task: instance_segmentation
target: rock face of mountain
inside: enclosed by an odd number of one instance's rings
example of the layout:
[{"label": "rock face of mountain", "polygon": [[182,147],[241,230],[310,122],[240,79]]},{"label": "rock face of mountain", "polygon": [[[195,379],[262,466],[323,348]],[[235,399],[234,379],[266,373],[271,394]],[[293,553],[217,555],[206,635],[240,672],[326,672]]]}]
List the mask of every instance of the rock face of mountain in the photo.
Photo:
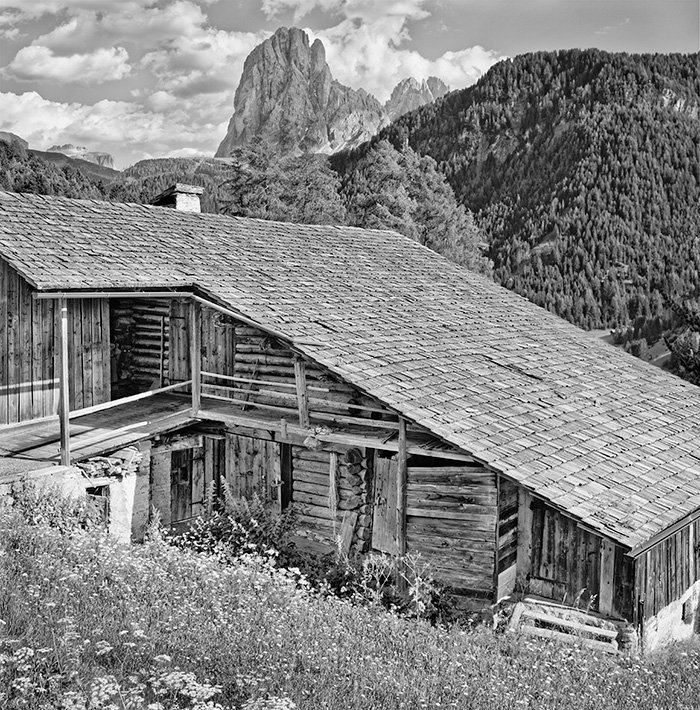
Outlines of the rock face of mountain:
[{"label": "rock face of mountain", "polygon": [[68,157],[82,160],[104,167],[113,168],[113,158],[109,153],[92,151],[85,147],[81,146],[76,146],[72,144],[66,144],[62,145],[55,145],[49,148],[47,152],[59,153]]},{"label": "rock face of mountain", "polygon": [[318,39],[311,44],[306,33],[299,29],[279,28],[274,35],[256,47],[246,59],[241,79],[234,98],[234,112],[229,124],[227,134],[216,153],[216,157],[228,157],[234,148],[245,145],[259,137],[266,139],[282,153],[330,153],[357,146],[373,136],[394,118],[445,93],[447,88],[440,80],[433,77],[421,83],[411,79],[403,81],[394,91],[386,107],[364,90],[354,90],[334,80],[327,63],[323,44]]},{"label": "rock face of mountain", "polygon": [[355,91],[334,80],[327,64],[323,44],[317,39],[310,47],[308,36],[299,29],[280,28],[274,35],[255,48],[245,61],[243,72],[234,100],[234,112],[225,138],[216,153],[217,157],[227,157],[233,148],[249,143],[253,138],[261,136],[267,139],[283,153],[298,152],[330,152],[364,142],[387,122],[382,106],[375,98],[363,91]]},{"label": "rock face of mountain", "polygon": [[447,93],[450,89],[443,81],[436,77],[431,77],[420,82],[413,78],[409,78],[402,81],[393,89],[391,96],[384,108],[391,122],[401,116],[426,104],[434,101]]}]

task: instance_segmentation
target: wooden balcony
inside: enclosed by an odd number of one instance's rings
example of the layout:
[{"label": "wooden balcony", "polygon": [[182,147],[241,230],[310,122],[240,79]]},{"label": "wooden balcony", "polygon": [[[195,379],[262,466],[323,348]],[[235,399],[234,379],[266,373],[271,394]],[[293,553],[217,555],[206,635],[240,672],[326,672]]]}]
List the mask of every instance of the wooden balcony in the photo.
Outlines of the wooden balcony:
[{"label": "wooden balcony", "polygon": [[[196,421],[192,413],[191,395],[167,391],[161,391],[145,397],[113,402],[86,410],[71,413],[68,427],[70,446],[70,461],[78,461],[101,455],[150,438],[155,435],[176,429]],[[59,416],[0,427],[0,457],[18,460],[56,463],[61,461],[61,429]]]}]

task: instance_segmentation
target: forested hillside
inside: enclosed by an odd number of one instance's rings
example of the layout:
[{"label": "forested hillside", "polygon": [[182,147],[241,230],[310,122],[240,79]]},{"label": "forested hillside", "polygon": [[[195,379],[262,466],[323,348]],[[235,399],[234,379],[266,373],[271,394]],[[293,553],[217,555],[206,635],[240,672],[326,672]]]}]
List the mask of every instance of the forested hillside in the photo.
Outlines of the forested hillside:
[{"label": "forested hillside", "polygon": [[[435,158],[463,206],[473,211],[487,239],[497,281],[585,328],[612,327],[667,317],[664,301],[691,298],[700,290],[700,187],[698,147],[700,143],[698,55],[631,55],[575,50],[524,55],[496,65],[473,87],[453,93],[398,120],[377,137]],[[334,158],[336,167],[346,172],[363,159],[368,148]]]},{"label": "forested hillside", "polygon": [[90,198],[99,199],[103,198],[107,188],[100,182],[91,179],[73,165],[68,164],[58,167],[34,155],[29,151],[18,145],[0,141],[0,189],[17,192],[27,192],[39,194],[68,196],[74,198]]}]

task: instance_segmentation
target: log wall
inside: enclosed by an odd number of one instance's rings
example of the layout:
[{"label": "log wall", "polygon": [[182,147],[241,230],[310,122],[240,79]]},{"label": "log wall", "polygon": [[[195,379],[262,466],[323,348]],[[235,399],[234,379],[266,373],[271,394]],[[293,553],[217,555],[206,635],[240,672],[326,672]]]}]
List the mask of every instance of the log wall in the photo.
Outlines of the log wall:
[{"label": "log wall", "polygon": [[[368,460],[368,454],[359,448],[339,449],[332,451],[313,451],[301,446],[292,446],[292,508],[296,513],[299,524],[298,534],[314,545],[322,546],[327,551],[334,549],[339,536],[347,551],[365,551],[370,537],[371,519],[369,502],[372,464]],[[369,458],[373,458],[373,451],[369,451]]]},{"label": "log wall", "polygon": [[675,601],[680,600],[694,583],[700,580],[700,520],[696,520],[640,555],[636,560],[635,581],[636,594],[640,603],[637,610],[640,622],[656,615],[665,607]]},{"label": "log wall", "polygon": [[496,592],[495,586],[496,534],[498,515],[497,489],[495,475],[478,465],[455,464],[448,467],[436,460],[433,466],[412,466],[409,461],[407,481],[407,550],[421,555],[431,565],[438,580],[450,586],[456,594],[470,599],[492,600]]},{"label": "log wall", "polygon": [[[276,407],[280,417],[297,421],[298,413],[296,390],[295,361],[299,358],[286,344],[271,337],[262,330],[249,326],[209,308],[201,307],[202,345],[201,370],[237,378],[236,382],[225,378],[203,377],[202,397],[211,394],[233,398],[240,408],[254,410],[256,405]],[[310,417],[325,422],[335,413],[370,419],[386,419],[396,423],[398,418],[380,404],[338,378],[331,376],[311,361],[305,360],[304,365],[309,403]],[[190,308],[187,299],[172,300],[170,316],[169,369],[173,383],[190,379]]]},{"label": "log wall", "polygon": [[[60,334],[56,301],[32,299],[32,287],[4,262],[0,260],[0,425],[55,415],[57,411],[58,393],[58,365]],[[106,299],[72,299],[68,301],[69,313],[69,398],[71,411],[110,400],[109,306]]]},{"label": "log wall", "polygon": [[110,313],[112,350],[112,398],[115,399],[169,384],[170,316],[170,301],[163,299],[114,299],[111,303]]}]

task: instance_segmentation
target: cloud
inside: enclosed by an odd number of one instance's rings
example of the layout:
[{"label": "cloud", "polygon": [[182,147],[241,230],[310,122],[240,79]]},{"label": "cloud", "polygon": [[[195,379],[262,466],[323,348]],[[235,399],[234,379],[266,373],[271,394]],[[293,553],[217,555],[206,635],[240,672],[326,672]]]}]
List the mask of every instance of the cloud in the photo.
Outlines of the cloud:
[{"label": "cloud", "polygon": [[606,35],[622,27],[631,23],[631,19],[628,17],[623,20],[615,24],[604,26],[595,31],[595,35]]},{"label": "cloud", "polygon": [[199,100],[193,105],[178,101],[163,112],[130,102],[102,100],[90,106],[78,103],[48,101],[35,92],[15,93],[0,93],[0,130],[10,131],[29,141],[31,148],[42,149],[57,143],[71,143],[111,152],[117,159],[117,164],[123,166],[146,157],[180,154],[212,154],[225,132],[226,122],[215,122],[208,119],[213,106]]},{"label": "cloud", "polygon": [[19,50],[13,60],[3,71],[5,76],[24,81],[54,81],[66,83],[101,83],[106,81],[123,79],[130,73],[129,56],[125,49],[121,47],[99,49],[87,54],[72,54],[68,56],[56,56],[49,48],[40,46],[28,46]]},{"label": "cloud", "polygon": [[60,54],[69,51],[78,46],[85,50],[111,45],[148,46],[153,47],[164,41],[179,37],[188,37],[196,33],[207,22],[207,17],[196,3],[186,0],[177,0],[164,6],[154,6],[154,0],[128,0],[120,3],[112,3],[105,11],[92,10],[84,8],[72,9],[67,21],[35,39],[33,44],[48,47]]},{"label": "cloud", "polygon": [[432,76],[439,77],[453,88],[463,88],[473,83],[497,61],[503,57],[480,46],[471,47],[457,52],[449,51],[433,60],[405,47],[410,38],[408,23],[422,20],[430,16],[430,0],[386,0],[380,3],[373,0],[263,0],[262,9],[270,19],[284,12],[294,11],[295,23],[316,9],[340,20],[335,25],[319,31],[306,30],[313,39],[321,39],[325,47],[328,62],[335,79],[354,88],[364,88],[382,101],[388,99],[392,89],[399,81],[412,76],[420,80]]}]

